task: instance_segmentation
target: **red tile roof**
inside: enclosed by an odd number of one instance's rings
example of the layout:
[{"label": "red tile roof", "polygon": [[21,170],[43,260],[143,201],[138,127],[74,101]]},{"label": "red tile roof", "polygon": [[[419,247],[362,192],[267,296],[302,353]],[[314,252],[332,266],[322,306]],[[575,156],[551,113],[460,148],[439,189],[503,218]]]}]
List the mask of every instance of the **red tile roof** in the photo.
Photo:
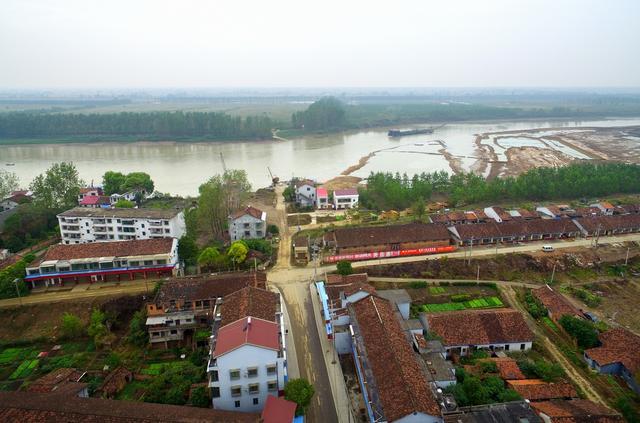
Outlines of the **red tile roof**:
[{"label": "red tile roof", "polygon": [[613,410],[601,405],[588,400],[580,399],[575,399],[571,400],[556,400],[531,403],[532,408],[539,414],[544,414],[550,418],[552,423],[601,423],[624,422],[623,418]]},{"label": "red tile roof", "polygon": [[191,407],[130,401],[119,401],[97,398],[81,398],[47,393],[19,392],[0,392],[0,421],[6,422],[35,423],[62,422],[71,423],[198,423],[223,422],[227,423],[252,422],[258,423],[260,419],[259,414],[217,410]]},{"label": "red tile roof", "polygon": [[170,253],[174,242],[174,238],[159,238],[157,239],[137,240],[106,242],[100,242],[80,244],[58,244],[50,247],[44,255],[42,261],[57,260],[65,260],[89,258],[112,257],[142,256],[149,255],[166,254]]},{"label": "red tile roof", "polygon": [[223,303],[221,309],[222,326],[229,324],[243,318],[250,316],[270,321],[275,321],[279,302],[279,294],[264,289],[248,286],[224,297]]},{"label": "red tile roof", "polygon": [[99,193],[99,195],[102,195],[103,191],[102,188],[98,187],[82,187],[84,188],[80,188],[80,194],[85,194],[90,192],[94,192],[94,191]]},{"label": "red tile roof", "polygon": [[616,328],[600,334],[599,338],[602,345],[598,347],[585,350],[585,354],[597,362],[600,366],[615,363],[622,363],[633,375],[640,370],[640,337],[623,328]]},{"label": "red tile roof", "polygon": [[562,381],[554,383],[548,383],[538,379],[526,379],[524,380],[511,380],[507,381],[507,387],[516,391],[524,398],[533,401],[538,401],[554,399],[567,399],[577,397],[577,393],[574,387],[569,383],[565,381]]},{"label": "red tile roof", "polygon": [[316,194],[318,198],[323,197],[328,197],[328,193],[327,189],[323,188],[317,188],[316,193]]},{"label": "red tile roof", "polygon": [[443,345],[449,346],[481,345],[507,343],[532,342],[535,337],[527,325],[521,313],[515,310],[505,309],[507,310],[476,311],[472,310],[440,313],[436,314],[426,314],[430,331],[442,338]]},{"label": "red tile roof", "polygon": [[582,313],[574,306],[561,294],[557,292],[547,285],[540,288],[534,289],[531,291],[534,296],[540,300],[554,318],[554,319],[558,319],[563,315],[567,315],[579,317],[582,317]]},{"label": "red tile roof", "polygon": [[247,206],[245,209],[237,211],[229,216],[233,219],[236,219],[245,215],[249,215],[257,219],[262,219],[263,213],[263,211],[256,208],[252,206]]},{"label": "red tile roof", "polygon": [[348,188],[346,189],[340,189],[334,190],[334,197],[337,196],[351,196],[358,195],[358,190],[354,188]]},{"label": "red tile roof", "polygon": [[449,241],[449,233],[445,226],[436,224],[430,224],[412,223],[410,224],[381,226],[360,227],[350,228],[336,229],[334,233],[338,249],[339,248],[357,247],[375,245],[383,245],[397,243],[404,243],[434,241]]},{"label": "red tile roof", "polygon": [[343,292],[346,298],[356,293],[362,291],[366,292],[370,294],[375,294],[376,292],[375,288],[371,285],[367,283],[359,282],[351,282],[353,283],[341,284],[327,284],[325,287],[328,297],[332,300],[337,300],[341,298],[340,295]]},{"label": "red tile roof", "polygon": [[84,374],[84,373],[74,368],[59,368],[36,380],[28,386],[27,391],[43,393],[67,391],[66,387],[69,386],[74,390],[78,392],[88,385],[83,383],[78,383]]},{"label": "red tile roof", "polygon": [[640,214],[629,214],[625,215],[602,216],[582,217],[575,220],[586,230],[590,233],[593,233],[597,231],[599,226],[601,232],[613,230],[628,229],[636,229],[640,228]]},{"label": "red tile roof", "polygon": [[522,372],[518,366],[516,360],[509,358],[495,358],[491,359],[496,363],[497,368],[501,378],[505,380],[515,380],[526,379],[526,376]]},{"label": "red tile roof", "polygon": [[295,417],[295,413],[297,406],[296,402],[289,401],[281,397],[277,397],[272,395],[268,395],[262,414],[263,423],[292,423]]},{"label": "red tile roof", "polygon": [[366,352],[366,360],[375,381],[375,388],[379,397],[385,419],[389,421],[394,421],[416,412],[420,412],[434,416],[440,416],[440,409],[431,390],[425,375],[421,369],[414,352],[400,325],[395,316],[390,302],[379,297],[371,296],[364,300],[354,303],[350,307]]},{"label": "red tile roof", "polygon": [[157,304],[167,304],[172,300],[189,300],[193,301],[197,300],[214,299],[220,297],[224,297],[247,286],[252,286],[260,288],[266,288],[266,273],[262,272],[237,272],[235,273],[225,273],[217,275],[204,275],[193,277],[188,277],[174,278],[169,280],[162,285],[154,301]]},{"label": "red tile roof", "polygon": [[106,204],[110,204],[110,198],[107,196],[84,196],[81,202],[80,201],[80,205],[87,205]]},{"label": "red tile roof", "polygon": [[357,274],[346,275],[334,274],[328,274],[326,284],[345,284],[357,282],[368,283],[368,273],[359,273]]},{"label": "red tile roof", "polygon": [[214,353],[214,357],[219,357],[244,345],[252,345],[278,351],[280,347],[279,340],[279,328],[276,323],[253,317],[247,317],[222,327],[218,331],[216,344]]}]

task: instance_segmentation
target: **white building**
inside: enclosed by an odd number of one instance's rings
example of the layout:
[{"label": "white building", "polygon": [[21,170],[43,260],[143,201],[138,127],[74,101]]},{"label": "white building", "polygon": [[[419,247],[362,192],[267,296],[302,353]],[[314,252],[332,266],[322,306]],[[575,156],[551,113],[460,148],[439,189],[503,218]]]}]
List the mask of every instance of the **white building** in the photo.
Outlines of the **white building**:
[{"label": "white building", "polygon": [[89,187],[81,188],[78,195],[78,203],[79,205],[83,204],[83,201],[88,197],[99,197],[104,195],[103,190],[101,187],[95,187],[91,186]]},{"label": "white building", "polygon": [[29,201],[31,197],[31,193],[27,191],[13,191],[11,196],[0,201],[0,212],[11,210],[15,209],[20,204],[25,201]]},{"label": "white building", "polygon": [[264,238],[266,235],[266,212],[260,210],[252,206],[248,206],[243,210],[238,211],[228,217],[229,223],[229,235],[231,240],[234,241],[241,239],[249,239]]},{"label": "white building", "polygon": [[110,202],[112,205],[116,204],[119,200],[123,200],[135,202],[137,193],[135,192],[126,192],[128,193],[118,194],[120,193],[115,193],[110,196]]},{"label": "white building", "polygon": [[333,200],[335,209],[348,209],[356,207],[358,203],[359,199],[359,195],[357,189],[353,188],[348,189],[338,189],[333,192]]},{"label": "white building", "polygon": [[223,326],[213,335],[211,357],[208,365],[209,383],[212,393],[212,401],[214,409],[250,412],[258,412],[262,410],[269,395],[278,395],[284,388],[287,378],[285,335],[283,315],[279,314],[277,322],[265,320],[249,316]]},{"label": "white building", "polygon": [[304,180],[296,182],[295,187],[295,192],[296,202],[299,206],[306,207],[316,207],[316,190],[314,182],[309,180]]},{"label": "white building", "polygon": [[327,189],[320,187],[316,189],[317,200],[316,198],[316,208],[319,209],[325,209],[329,208],[329,197]]},{"label": "white building", "polygon": [[184,213],[179,210],[145,209],[128,209],[124,208],[102,209],[77,207],[59,214],[58,217],[62,243],[67,244],[143,239],[166,238],[180,238],[186,231]]}]

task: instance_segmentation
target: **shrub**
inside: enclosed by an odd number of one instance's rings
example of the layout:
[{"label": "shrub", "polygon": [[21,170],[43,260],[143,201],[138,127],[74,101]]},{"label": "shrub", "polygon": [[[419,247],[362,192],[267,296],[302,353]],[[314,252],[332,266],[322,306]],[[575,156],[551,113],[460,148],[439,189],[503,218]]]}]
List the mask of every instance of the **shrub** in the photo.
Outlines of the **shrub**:
[{"label": "shrub", "polygon": [[306,379],[301,378],[297,379],[290,379],[286,384],[284,389],[285,393],[285,399],[295,402],[297,404],[296,415],[303,415],[308,407],[315,392],[314,388]]},{"label": "shrub", "polygon": [[464,302],[469,300],[470,299],[470,295],[468,294],[454,294],[456,295],[451,295],[450,300],[453,302]]},{"label": "shrub", "polygon": [[274,235],[274,236],[279,234],[279,229],[277,225],[271,224],[267,226],[267,232],[272,235]]},{"label": "shrub", "polygon": [[579,347],[583,349],[591,348],[597,346],[599,342],[598,339],[598,333],[593,324],[583,319],[568,315],[564,315],[560,318],[559,322],[566,332],[570,334],[576,341]]},{"label": "shrub", "polygon": [[528,378],[536,378],[544,380],[546,382],[553,382],[563,377],[564,375],[564,370],[558,363],[552,363],[542,360],[532,361],[525,359],[517,362],[520,369]]},{"label": "shrub", "polygon": [[482,361],[480,364],[480,368],[483,374],[484,373],[497,373],[498,371],[497,365],[495,361]]},{"label": "shrub", "polygon": [[191,390],[190,402],[192,406],[203,408],[208,408],[210,405],[210,397],[207,389],[202,386],[198,386]]},{"label": "shrub", "polygon": [[71,313],[65,312],[61,319],[61,325],[60,329],[62,338],[67,339],[74,339],[79,337],[84,334],[84,325],[79,317]]},{"label": "shrub", "polygon": [[146,328],[146,312],[142,310],[135,312],[132,318],[129,325],[129,332],[127,336],[126,340],[133,345],[137,346],[142,347],[146,346],[148,339],[148,332]]},{"label": "shrub", "polygon": [[351,263],[348,261],[339,261],[337,264],[337,273],[341,275],[348,275],[353,274],[353,269]]},{"label": "shrub", "polygon": [[417,289],[422,289],[427,287],[428,286],[427,282],[423,281],[413,281],[409,283],[410,288]]},{"label": "shrub", "polygon": [[530,290],[524,295],[525,306],[527,310],[533,318],[538,319],[548,315],[548,311],[547,310],[537,297],[533,296]]}]

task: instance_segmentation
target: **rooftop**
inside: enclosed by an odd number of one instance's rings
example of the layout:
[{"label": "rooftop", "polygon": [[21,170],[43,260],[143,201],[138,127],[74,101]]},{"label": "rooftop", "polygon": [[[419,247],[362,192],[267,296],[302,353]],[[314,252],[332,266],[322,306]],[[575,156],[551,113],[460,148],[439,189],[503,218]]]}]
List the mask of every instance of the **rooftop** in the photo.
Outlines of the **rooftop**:
[{"label": "rooftop", "polygon": [[633,374],[640,371],[640,337],[623,328],[616,328],[600,334],[599,338],[602,345],[598,347],[585,350],[585,354],[597,362],[600,366],[620,362]]},{"label": "rooftop", "polygon": [[461,407],[454,413],[444,416],[444,423],[510,423],[514,422],[525,423],[542,423],[542,421],[525,401],[515,401],[513,402],[503,403],[466,407]]},{"label": "rooftop", "polygon": [[110,204],[110,197],[106,196],[84,196],[80,203],[82,205],[89,205],[106,204]]},{"label": "rooftop", "polygon": [[368,273],[359,273],[357,274],[344,275],[336,274],[328,274],[326,284],[346,284],[354,282],[359,282],[368,283]]},{"label": "rooftop", "polygon": [[500,377],[505,380],[515,380],[526,379],[526,376],[522,372],[517,364],[516,360],[509,358],[494,358],[492,359],[496,364]]},{"label": "rooftop", "polygon": [[347,188],[345,189],[338,189],[334,190],[334,197],[337,196],[353,196],[358,195],[358,190],[354,188]]},{"label": "rooftop", "polygon": [[346,228],[336,229],[334,233],[336,242],[338,248],[343,248],[385,244],[436,241],[449,241],[449,234],[445,226],[436,224],[432,224],[410,223],[411,224]]},{"label": "rooftop", "polygon": [[241,217],[245,215],[249,215],[257,219],[264,220],[263,217],[266,214],[261,210],[249,205],[245,209],[239,210],[231,214],[230,218],[232,219],[236,219]]},{"label": "rooftop", "polygon": [[42,257],[42,262],[46,261],[65,260],[108,257],[122,257],[145,256],[171,253],[174,241],[174,238],[158,238],[155,239],[87,243],[83,244],[57,244],[50,247]]},{"label": "rooftop", "polygon": [[287,400],[282,397],[277,397],[270,394],[267,398],[262,414],[262,423],[291,423],[295,417],[295,412],[297,407],[296,403]]},{"label": "rooftop", "polygon": [[213,421],[236,422],[259,422],[259,414],[235,412],[180,406],[128,401],[119,401],[97,398],[82,398],[45,393],[19,392],[0,392],[0,421],[11,422],[55,422],[78,423],[132,423],[139,422],[150,423],[155,422],[170,423],[208,423]]},{"label": "rooftop", "polygon": [[63,392],[72,394],[78,392],[88,385],[87,384],[79,383],[84,373],[74,368],[59,368],[45,375],[34,381],[28,386],[27,391],[31,392],[44,393],[56,392],[61,393]]},{"label": "rooftop", "polygon": [[370,294],[375,294],[376,292],[375,288],[371,285],[367,283],[357,281],[353,282],[344,284],[335,284],[325,285],[325,289],[329,298],[334,301],[340,299],[342,293],[346,298],[358,292],[362,291],[366,292]]},{"label": "rooftop", "polygon": [[310,185],[308,186],[314,187],[315,186],[315,182],[311,180],[307,179],[303,179],[305,180],[299,180],[295,182],[295,186],[298,188],[305,185]]},{"label": "rooftop", "polygon": [[576,221],[585,229],[589,232],[596,232],[600,227],[600,231],[618,230],[628,228],[636,228],[640,227],[640,214],[627,214],[625,215],[601,216],[596,216],[577,218]]},{"label": "rooftop", "polygon": [[505,309],[506,310],[460,311],[431,314],[426,315],[430,331],[441,337],[444,345],[449,346],[482,345],[501,343],[532,342],[535,337],[527,325],[521,313],[515,310]]},{"label": "rooftop", "polygon": [[105,218],[125,218],[170,219],[179,214],[182,210],[174,209],[159,209],[137,208],[118,208],[102,209],[81,207],[77,207],[59,214],[58,217]]},{"label": "rooftop", "polygon": [[218,331],[217,335],[217,339],[213,356],[219,357],[240,347],[247,344],[277,351],[280,347],[279,336],[279,325],[273,322],[253,317],[247,317],[221,327]]},{"label": "rooftop", "polygon": [[550,311],[550,313],[558,318],[564,315],[578,316],[582,317],[580,311],[574,306],[561,294],[557,292],[547,285],[543,286],[543,287],[532,290],[532,294],[541,301],[544,306]]},{"label": "rooftop", "polygon": [[323,197],[328,197],[328,192],[326,188],[325,188],[319,187],[321,188],[317,188],[316,193],[316,194],[318,198]]},{"label": "rooftop", "polygon": [[167,302],[171,300],[197,300],[224,297],[236,291],[249,286],[264,288],[266,287],[266,274],[263,272],[240,272],[236,273],[227,273],[216,275],[204,275],[193,277],[172,278],[163,284],[158,293],[155,300],[156,304]]},{"label": "rooftop", "polygon": [[565,399],[574,398],[578,396],[574,387],[569,383],[565,381],[562,381],[554,383],[548,383],[538,379],[526,379],[522,380],[511,380],[507,381],[508,388],[512,389],[519,393],[524,398],[533,401],[537,401],[555,399]]},{"label": "rooftop", "polygon": [[585,399],[575,399],[571,400],[556,400],[531,403],[532,408],[539,414],[543,414],[549,417],[552,423],[582,423],[587,422],[600,423],[621,422],[625,421],[622,417],[614,411],[604,406]]},{"label": "rooftop", "polygon": [[221,307],[221,315],[222,319],[221,324],[223,326],[243,318],[250,316],[270,321],[275,321],[277,312],[279,311],[279,294],[263,289],[251,286],[247,286],[224,297],[223,303]]},{"label": "rooftop", "polygon": [[366,358],[375,382],[376,392],[385,417],[387,421],[394,421],[416,412],[421,412],[429,415],[440,416],[440,409],[430,388],[425,375],[421,370],[417,356],[413,351],[404,333],[394,315],[391,305],[388,301],[376,296],[369,297],[350,305],[366,354]]}]

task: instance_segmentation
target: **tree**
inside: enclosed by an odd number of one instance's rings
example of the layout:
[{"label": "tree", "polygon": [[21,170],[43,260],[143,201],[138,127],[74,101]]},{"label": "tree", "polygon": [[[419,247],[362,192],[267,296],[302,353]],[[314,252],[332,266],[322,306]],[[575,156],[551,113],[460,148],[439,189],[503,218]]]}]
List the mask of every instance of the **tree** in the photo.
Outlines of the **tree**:
[{"label": "tree", "polygon": [[73,163],[62,162],[53,164],[45,173],[37,176],[30,185],[30,188],[33,193],[35,203],[47,209],[56,210],[61,210],[66,208],[70,208],[76,205],[79,192],[84,183],[79,177],[77,169]]},{"label": "tree", "polygon": [[0,200],[7,198],[12,192],[18,189],[19,181],[18,177],[15,173],[6,171],[4,170],[0,170]]},{"label": "tree", "polygon": [[135,203],[131,201],[122,198],[118,200],[114,205],[115,208],[133,208],[135,207]]},{"label": "tree", "polygon": [[124,193],[123,187],[126,177],[123,173],[119,172],[111,171],[107,171],[103,176],[103,189],[106,195],[111,195],[117,193]]},{"label": "tree", "polygon": [[4,223],[3,231],[0,235],[1,245],[5,248],[9,248],[13,253],[35,244],[41,240],[49,237],[56,227],[58,223],[55,210],[47,209],[40,205],[31,203],[26,203],[18,206],[17,212],[7,217]]},{"label": "tree", "polygon": [[348,261],[339,261],[337,264],[337,273],[341,275],[349,275],[353,273],[353,269],[351,263]]},{"label": "tree", "polygon": [[179,258],[183,260],[187,265],[193,265],[196,263],[198,255],[198,247],[194,239],[191,236],[185,235],[179,239],[178,246],[178,254]]},{"label": "tree", "polygon": [[303,128],[309,130],[322,130],[339,129],[345,127],[346,123],[346,111],[342,102],[334,97],[325,97],[313,103],[304,111],[297,112],[292,115],[292,123],[295,128]]},{"label": "tree", "polygon": [[211,404],[211,400],[208,391],[205,387],[201,386],[197,386],[191,390],[191,394],[190,401],[192,406],[203,408],[208,408]]},{"label": "tree", "polygon": [[134,172],[127,174],[124,182],[121,188],[126,192],[141,192],[152,193],[154,190],[154,183],[151,178],[149,174],[142,172]]},{"label": "tree", "polygon": [[580,348],[586,349],[594,347],[599,344],[598,333],[593,324],[584,319],[568,315],[564,315],[558,320],[561,325],[571,336],[575,338],[577,343]]},{"label": "tree", "polygon": [[129,332],[127,336],[127,342],[139,347],[143,347],[147,345],[148,341],[148,333],[146,325],[146,312],[143,310],[137,310],[134,314],[129,324]]},{"label": "tree", "polygon": [[248,252],[248,248],[246,244],[242,240],[238,240],[233,242],[229,248],[227,254],[235,265],[243,263],[246,259]]},{"label": "tree", "polygon": [[83,334],[84,330],[84,325],[79,317],[69,312],[65,312],[61,319],[61,326],[60,328],[62,337],[66,339],[74,339],[79,337]]},{"label": "tree", "polygon": [[287,186],[283,191],[283,196],[286,202],[291,202],[295,201],[295,191],[293,187],[291,186]]},{"label": "tree", "polygon": [[16,297],[19,290],[21,296],[29,295],[29,291],[23,279],[26,267],[29,263],[35,259],[34,254],[28,254],[20,260],[15,263],[0,270],[0,298],[3,299]]},{"label": "tree", "polygon": [[424,217],[426,210],[425,204],[424,200],[420,198],[416,201],[412,207],[412,211],[416,219],[420,221]]},{"label": "tree", "polygon": [[279,234],[279,230],[278,226],[274,224],[270,224],[267,228],[267,232],[272,235],[276,236]]},{"label": "tree", "polygon": [[109,343],[110,339],[109,335],[110,335],[109,331],[105,323],[106,319],[106,315],[100,309],[94,308],[91,315],[90,319],[90,323],[87,331],[89,336],[93,339],[96,346]]},{"label": "tree", "polygon": [[214,267],[218,262],[219,264],[220,252],[214,247],[206,247],[199,255],[197,261],[198,261],[198,265],[206,269],[210,269]]},{"label": "tree", "polygon": [[314,387],[304,378],[300,378],[296,379],[290,379],[286,384],[284,389],[285,393],[285,399],[297,403],[296,415],[300,416],[305,414],[306,410],[310,403],[315,391]]}]

